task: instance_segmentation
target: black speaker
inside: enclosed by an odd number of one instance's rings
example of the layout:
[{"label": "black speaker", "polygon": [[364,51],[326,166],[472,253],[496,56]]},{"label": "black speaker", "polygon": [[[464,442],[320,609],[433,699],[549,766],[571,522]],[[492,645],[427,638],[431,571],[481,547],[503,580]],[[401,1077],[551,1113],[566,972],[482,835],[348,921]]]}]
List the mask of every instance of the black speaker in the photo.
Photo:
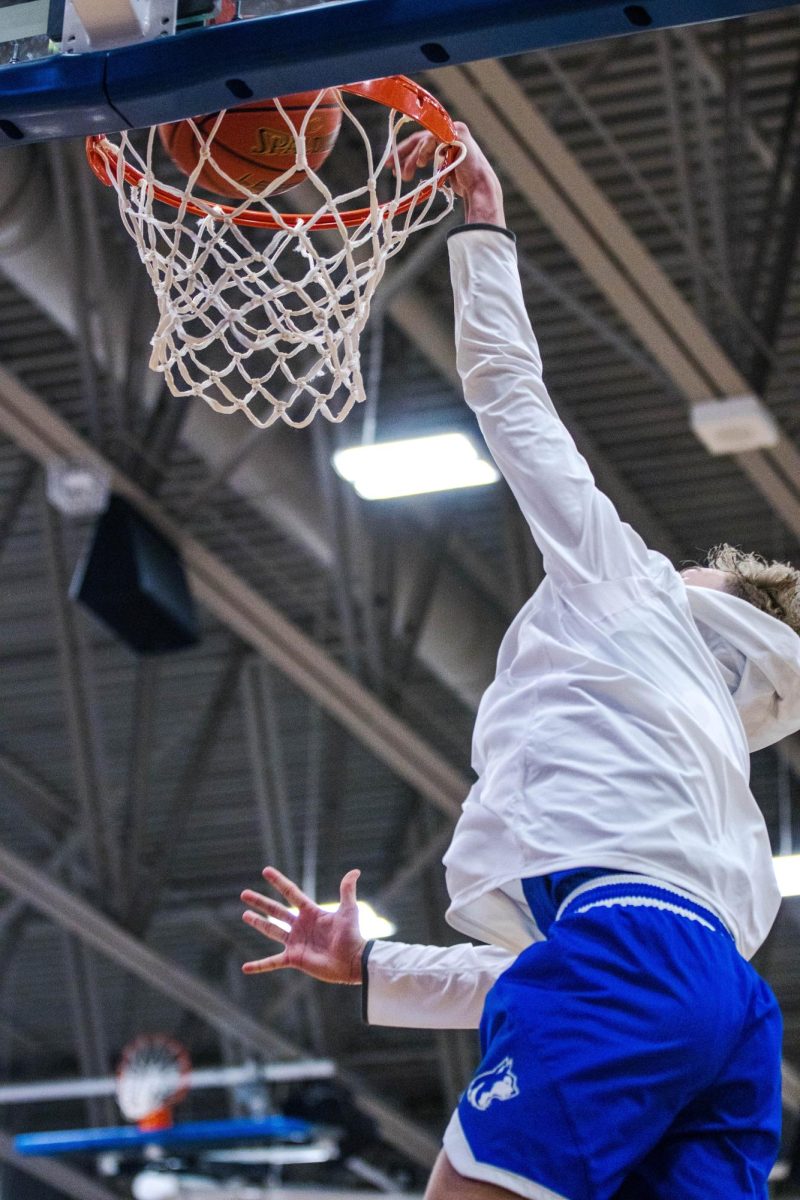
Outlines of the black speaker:
[{"label": "black speaker", "polygon": [[86,557],[77,567],[71,588],[71,595],[102,621],[123,641],[139,654],[159,654],[192,646],[199,640],[197,618],[179,552],[168,540],[119,495],[112,495],[107,508],[98,519]]}]

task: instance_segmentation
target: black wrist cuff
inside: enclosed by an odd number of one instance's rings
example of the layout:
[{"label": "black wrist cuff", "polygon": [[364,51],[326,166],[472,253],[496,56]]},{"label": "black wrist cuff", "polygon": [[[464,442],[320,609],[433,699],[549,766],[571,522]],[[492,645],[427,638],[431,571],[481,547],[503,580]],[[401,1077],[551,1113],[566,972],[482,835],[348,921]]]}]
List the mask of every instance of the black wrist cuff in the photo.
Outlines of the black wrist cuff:
[{"label": "black wrist cuff", "polygon": [[498,232],[503,234],[516,243],[516,236],[511,230],[503,226],[482,222],[476,222],[472,223],[466,223],[455,227],[447,233],[447,241],[455,235],[473,230],[485,230]]},{"label": "black wrist cuff", "polygon": [[368,966],[368,960],[373,947],[375,939],[367,941],[362,952],[361,959],[361,981],[362,985],[361,1004],[361,1015],[364,1023],[368,1025],[368,985],[369,981]]}]

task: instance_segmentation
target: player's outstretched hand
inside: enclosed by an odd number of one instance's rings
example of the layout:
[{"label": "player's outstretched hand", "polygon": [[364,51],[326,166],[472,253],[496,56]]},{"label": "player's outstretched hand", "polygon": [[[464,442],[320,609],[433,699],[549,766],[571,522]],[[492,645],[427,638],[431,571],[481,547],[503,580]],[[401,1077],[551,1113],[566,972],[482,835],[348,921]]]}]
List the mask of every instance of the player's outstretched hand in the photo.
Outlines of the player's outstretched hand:
[{"label": "player's outstretched hand", "polygon": [[[448,178],[449,184],[465,203],[467,221],[504,225],[502,189],[495,171],[464,122],[454,122],[457,137],[466,147],[465,157]],[[405,180],[410,180],[416,171],[429,165],[433,158],[438,143],[432,134],[423,130],[412,134],[398,144],[397,153],[400,175]]]},{"label": "player's outstretched hand", "polygon": [[365,944],[359,929],[356,889],[360,871],[351,869],[343,878],[340,887],[340,907],[334,912],[327,912],[314,903],[296,884],[274,868],[268,866],[262,873],[265,879],[285,900],[284,904],[249,889],[242,892],[241,899],[248,907],[243,916],[244,922],[268,938],[283,944],[283,951],[270,957],[245,963],[242,970],[247,974],[262,973],[286,968],[294,968],[325,982],[348,984],[361,983],[361,957]]}]

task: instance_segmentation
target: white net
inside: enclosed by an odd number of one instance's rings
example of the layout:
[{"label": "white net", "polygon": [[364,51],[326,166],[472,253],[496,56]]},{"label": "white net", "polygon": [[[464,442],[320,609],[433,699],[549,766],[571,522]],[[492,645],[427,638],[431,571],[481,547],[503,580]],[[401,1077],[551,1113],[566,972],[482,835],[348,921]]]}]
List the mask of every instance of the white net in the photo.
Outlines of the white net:
[{"label": "white net", "polygon": [[[173,189],[158,182],[160,140],[154,128],[142,140],[123,132],[116,148],[107,137],[96,144],[118,196],[122,220],[137,246],[156,293],[159,316],[149,365],[162,374],[175,397],[200,396],[219,412],[241,412],[262,428],[279,419],[297,427],[307,425],[317,413],[337,422],[366,397],[360,368],[359,339],[369,316],[370,304],[389,259],[400,250],[411,233],[434,224],[452,209],[453,194],[439,185],[455,163],[442,142],[426,177],[405,184],[396,171],[398,133],[413,120],[396,109],[367,105],[385,116],[381,149],[373,149],[374,133],[354,110],[352,98],[336,90],[350,144],[359,146],[368,179],[338,197],[308,163],[305,133],[316,106],[312,105],[294,134],[297,166],[308,174],[299,191],[306,214],[281,213],[272,203],[294,167],[256,192],[247,190],[239,204],[215,204],[196,182],[208,162],[236,190],[243,191],[214,158],[214,138],[224,113],[204,132],[192,121],[198,161],[190,177]],[[292,202],[297,188],[279,200]],[[465,151],[457,145],[457,162]],[[266,217],[271,227],[258,227]]]},{"label": "white net", "polygon": [[188,1056],[181,1044],[161,1035],[141,1035],[125,1049],[117,1072],[116,1087],[118,1105],[124,1117],[132,1121],[142,1121],[177,1102],[185,1094],[190,1067]]}]

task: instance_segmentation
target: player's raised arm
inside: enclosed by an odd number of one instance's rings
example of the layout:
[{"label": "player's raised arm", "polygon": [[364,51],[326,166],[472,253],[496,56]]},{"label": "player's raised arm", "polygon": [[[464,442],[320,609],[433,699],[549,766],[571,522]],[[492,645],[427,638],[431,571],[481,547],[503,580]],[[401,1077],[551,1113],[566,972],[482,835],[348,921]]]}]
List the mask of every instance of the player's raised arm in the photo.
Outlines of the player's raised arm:
[{"label": "player's raised arm", "polygon": [[[596,487],[591,471],[556,412],[543,381],[542,362],[523,299],[513,235],[505,229],[502,190],[494,170],[464,124],[457,124],[458,136],[467,144],[467,155],[453,176],[453,187],[464,199],[467,224],[452,232],[448,239],[454,295],[457,362],[467,402],[475,413],[490,452],[513,491],[542,552],[546,571],[557,585],[571,585],[635,574],[645,569],[648,551],[639,536],[621,521],[611,501]],[[401,147],[402,174],[409,175],[432,154],[431,138],[417,133]]]}]

